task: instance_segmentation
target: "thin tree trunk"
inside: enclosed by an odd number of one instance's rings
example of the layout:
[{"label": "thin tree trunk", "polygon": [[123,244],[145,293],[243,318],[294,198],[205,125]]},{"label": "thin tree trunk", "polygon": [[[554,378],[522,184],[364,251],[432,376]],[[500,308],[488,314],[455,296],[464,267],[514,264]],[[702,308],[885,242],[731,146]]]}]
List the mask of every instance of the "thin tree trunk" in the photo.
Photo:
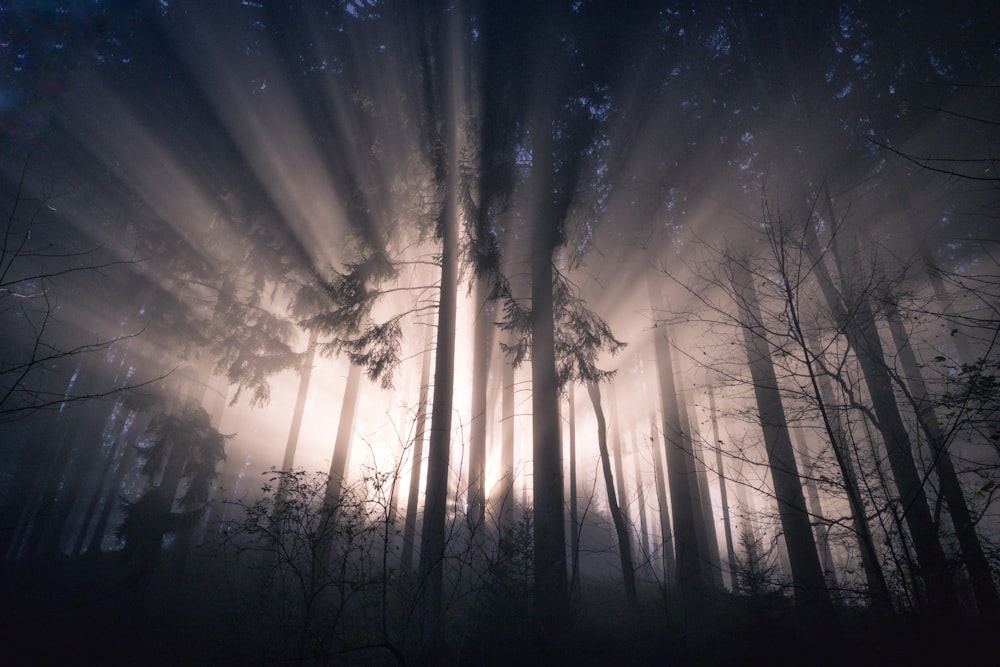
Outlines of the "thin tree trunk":
[{"label": "thin tree trunk", "polygon": [[833,616],[832,604],[826,587],[804,498],[777,381],[771,359],[770,347],[761,328],[762,320],[750,272],[736,260],[730,263],[732,269],[732,281],[740,316],[741,327],[747,353],[768,460],[795,589],[795,601],[804,607],[814,609],[822,617]]},{"label": "thin tree trunk", "polygon": [[[829,306],[836,312],[844,314],[841,325],[849,345],[858,359],[874,409],[878,428],[885,444],[907,526],[909,530],[920,567],[921,578],[925,585],[934,614],[953,617],[958,612],[958,602],[936,526],[931,515],[922,481],[913,459],[911,443],[897,405],[875,321],[867,295],[857,295],[850,308],[846,308],[842,298],[822,263],[815,236],[811,235],[807,240],[815,263],[816,276]],[[835,220],[832,201],[827,193],[828,208],[831,219]],[[841,260],[841,276],[848,269]]]},{"label": "thin tree trunk", "polygon": [[570,505],[571,565],[570,592],[574,589],[578,582],[579,570],[580,528],[578,514],[577,460],[576,441],[574,384],[570,383],[568,389],[568,419],[569,441],[569,486]]},{"label": "thin tree trunk", "polygon": [[488,287],[482,278],[476,280],[474,300],[476,308],[473,336],[473,371],[469,447],[469,469],[467,518],[475,526],[481,525],[485,518],[485,504],[486,500],[485,479],[487,414],[487,388],[491,355],[492,311],[486,299]]},{"label": "thin tree trunk", "polygon": [[616,531],[627,602],[633,617],[633,623],[639,624],[640,616],[636,593],[634,567],[631,554],[631,539],[626,521],[618,502],[607,443],[607,426],[602,406],[599,386],[596,382],[587,381],[587,390],[596,414],[598,433],[598,443],[609,508]]},{"label": "thin tree trunk", "polygon": [[735,570],[736,562],[726,481],[724,463],[722,452],[722,442],[719,435],[717,412],[713,385],[708,384],[707,389],[713,440],[712,447],[715,453],[715,462],[719,479],[720,491],[720,499],[722,507],[724,531],[725,535],[727,555],[727,566],[730,577],[731,588],[735,592],[737,584]]},{"label": "thin tree trunk", "polygon": [[802,466],[802,483],[807,501],[807,505],[812,516],[816,518],[815,537],[821,565],[831,587],[837,587],[836,575],[829,540],[829,525],[819,522],[825,517],[819,495],[817,485],[814,478],[814,464],[810,455],[802,428],[791,429],[797,454]]},{"label": "thin tree trunk", "polygon": [[[700,519],[695,510],[694,496],[696,489],[693,460],[684,445],[685,441],[675,387],[670,345],[665,326],[659,326],[653,330],[655,352],[662,408],[664,448],[666,455],[666,474],[669,485],[670,503],[673,516],[673,540],[676,559],[676,580],[685,609],[692,610],[694,604],[705,592],[704,560],[698,546],[698,531],[697,524]],[[661,303],[659,286],[651,276],[647,275],[651,303],[655,309]]]},{"label": "thin tree trunk", "polygon": [[650,550],[649,532],[646,507],[646,493],[641,468],[638,443],[634,425],[630,429],[630,441],[633,464],[633,472],[637,491],[638,513],[640,525],[639,535],[640,539],[638,557],[642,558],[642,568],[647,570],[650,566],[649,556]]},{"label": "thin tree trunk", "polygon": [[306,352],[300,371],[300,380],[291,423],[282,462],[281,470],[288,471],[293,468],[295,455],[297,447],[315,359],[317,340],[317,333],[315,329],[310,329]]},{"label": "thin tree trunk", "polygon": [[928,396],[926,385],[919,370],[919,366],[895,303],[887,305],[886,313],[891,333],[898,352],[920,427],[924,430],[934,457],[934,467],[940,479],[941,493],[947,502],[961,550],[964,564],[967,568],[979,612],[983,618],[996,619],[1000,614],[1000,604],[995,585],[951,457],[947,449],[947,441]]},{"label": "thin tree trunk", "polygon": [[499,511],[494,513],[499,516],[500,524],[505,533],[513,529],[515,517],[514,508],[515,504],[514,489],[514,436],[515,404],[515,372],[512,365],[504,360],[502,364],[501,393],[501,455],[500,486],[498,495]]},{"label": "thin tree trunk", "polygon": [[412,570],[420,485],[422,477],[422,469],[430,372],[432,331],[429,327],[422,358],[417,410],[415,419],[411,466],[401,556],[401,570],[408,575]]},{"label": "thin tree trunk", "polygon": [[[722,575],[720,554],[706,466],[704,461],[700,435],[697,426],[697,418],[693,402],[687,400],[687,390],[678,390],[679,411],[681,415],[684,432],[687,434],[686,445],[691,454],[697,487],[697,508],[700,521],[696,524],[700,529],[698,534],[699,542],[699,551],[707,561],[704,566],[705,584],[710,590],[722,589]],[[680,362],[675,364],[680,368]]]},{"label": "thin tree trunk", "polygon": [[610,437],[611,451],[613,458],[615,479],[617,479],[617,499],[619,508],[627,526],[630,522],[628,518],[628,495],[624,472],[621,431],[621,424],[616,391],[613,382],[609,386],[611,408]]},{"label": "thin tree trunk", "polygon": [[670,510],[666,487],[662,454],[664,447],[660,445],[657,433],[656,419],[655,412],[650,412],[650,443],[652,448],[651,452],[654,466],[654,477],[660,527],[660,540],[661,560],[663,572],[663,581],[666,587],[671,587],[677,582],[677,567],[674,549],[674,541],[671,528]]},{"label": "thin tree trunk", "polygon": [[336,437],[330,465],[329,476],[324,502],[325,507],[332,508],[338,506],[345,483],[356,417],[356,412],[360,390],[361,368],[350,363],[342,404]]},{"label": "thin tree trunk", "polygon": [[851,513],[854,531],[858,541],[860,554],[873,609],[878,613],[892,612],[891,595],[880,564],[857,477],[838,409],[835,400],[829,376],[817,372],[816,364],[817,358],[811,350],[820,350],[814,337],[803,331],[797,310],[790,306],[789,312],[792,319],[792,325],[803,348],[803,355],[813,394],[824,428],[840,470]]}]

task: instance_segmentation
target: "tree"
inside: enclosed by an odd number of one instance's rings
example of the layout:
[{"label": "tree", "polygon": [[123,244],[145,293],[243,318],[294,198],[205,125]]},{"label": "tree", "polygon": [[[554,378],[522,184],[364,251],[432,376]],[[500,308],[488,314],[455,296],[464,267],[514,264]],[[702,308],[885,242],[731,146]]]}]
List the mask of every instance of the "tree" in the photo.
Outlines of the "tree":
[{"label": "tree", "polygon": [[806,609],[815,610],[820,618],[832,615],[832,606],[826,586],[802,490],[799,473],[790,437],[765,331],[761,327],[762,317],[753,283],[755,276],[740,259],[734,258],[730,265],[734,292],[737,302],[760,421],[763,430],[769,465],[794,583],[796,601]]}]

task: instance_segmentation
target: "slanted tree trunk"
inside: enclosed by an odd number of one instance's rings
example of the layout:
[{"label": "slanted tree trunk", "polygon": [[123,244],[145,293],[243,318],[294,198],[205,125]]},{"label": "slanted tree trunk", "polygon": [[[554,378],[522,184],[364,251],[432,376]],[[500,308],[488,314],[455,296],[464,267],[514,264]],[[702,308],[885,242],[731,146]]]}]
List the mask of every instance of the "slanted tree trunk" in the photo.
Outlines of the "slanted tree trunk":
[{"label": "slanted tree trunk", "polygon": [[[697,523],[700,519],[700,512],[696,512],[695,498],[696,482],[693,460],[684,445],[685,441],[673,378],[674,378],[669,341],[666,326],[660,326],[653,330],[663,420],[662,427],[666,457],[666,474],[669,485],[670,503],[673,519],[673,541],[676,560],[676,581],[684,608],[689,610],[705,593],[704,559],[699,548]],[[655,281],[649,278],[651,294],[658,295],[658,286],[654,287]],[[659,303],[659,299],[654,297],[654,304]]]},{"label": "slanted tree trunk", "polygon": [[825,517],[823,510],[816,482],[814,478],[814,463],[810,455],[802,428],[793,428],[792,432],[795,448],[802,466],[802,482],[809,510],[815,520],[815,537],[821,565],[831,587],[836,588],[836,575],[829,540],[829,526],[819,521]]},{"label": "slanted tree trunk", "polygon": [[410,475],[401,556],[401,570],[408,575],[412,569],[420,485],[422,477],[423,454],[426,425],[426,419],[429,388],[431,352],[429,344],[432,340],[431,330],[429,327],[422,359],[417,409],[415,420]]},{"label": "slanted tree trunk", "polygon": [[356,411],[360,391],[361,367],[350,364],[343,397],[336,438],[332,454],[328,480],[324,503],[325,507],[334,507],[339,503],[346,477],[356,417]]},{"label": "slanted tree trunk", "polygon": [[292,469],[300,433],[315,359],[317,340],[318,335],[315,329],[310,329],[307,347],[300,371],[300,380],[287,440],[282,462],[281,469],[287,471]]},{"label": "slanted tree trunk", "polygon": [[[936,526],[930,511],[921,477],[914,462],[910,440],[897,405],[874,317],[866,295],[855,295],[848,307],[826,270],[814,234],[807,239],[815,263],[815,273],[824,296],[833,311],[841,314],[841,325],[850,347],[854,351],[863,374],[892,471],[905,521],[910,533],[931,607],[937,615],[952,616],[958,613],[958,602]],[[832,202],[828,197],[828,207],[831,219],[835,220]],[[841,275],[848,269],[841,260]]]},{"label": "slanted tree trunk", "polygon": [[1000,603],[995,585],[951,457],[947,449],[948,443],[933,407],[915,355],[909,343],[909,339],[895,303],[889,303],[885,309],[890,330],[903,367],[903,372],[921,429],[925,432],[933,456],[934,468],[939,476],[941,493],[947,503],[980,614],[983,618],[996,619],[1000,616]]},{"label": "slanted tree trunk", "polygon": [[789,311],[793,329],[802,347],[803,356],[813,395],[825,431],[840,470],[851,513],[854,531],[858,541],[860,554],[873,609],[878,613],[892,612],[890,591],[879,561],[852,459],[829,377],[818,368],[818,359],[812,350],[821,350],[814,335],[804,332],[797,309],[791,305]]},{"label": "slanted tree trunk", "polygon": [[772,481],[787,549],[797,604],[815,611],[821,617],[830,617],[834,611],[824,579],[808,514],[786,421],[780,393],[771,358],[770,347],[763,329],[761,315],[750,271],[738,261],[731,261],[732,281],[758,409]]},{"label": "slanted tree trunk", "polygon": [[639,552],[636,556],[641,559],[641,569],[648,569],[651,565],[648,557],[650,547],[648,522],[646,508],[646,492],[640,464],[640,449],[638,445],[634,424],[630,430],[630,441],[633,464],[633,473],[635,479],[640,527],[639,536]]},{"label": "slanted tree trunk", "polygon": [[[693,403],[687,400],[687,390],[678,389],[679,412],[682,420],[682,431],[686,434],[685,445],[690,454],[694,468],[697,493],[693,499],[699,519],[696,525],[698,529],[699,551],[707,561],[703,567],[706,589],[717,590],[722,588],[721,564],[716,530],[706,467],[701,446],[701,439],[697,426],[697,419]],[[679,360],[675,358],[675,365],[680,368]],[[678,377],[679,382],[684,381]]]},{"label": "slanted tree trunk", "polygon": [[611,453],[613,457],[615,479],[617,479],[617,498],[619,509],[628,525],[628,493],[624,473],[621,430],[618,401],[613,381],[609,386],[611,409],[610,434]]},{"label": "slanted tree trunk", "polygon": [[651,451],[654,467],[654,478],[660,526],[660,546],[664,585],[669,588],[676,583],[677,569],[670,518],[670,511],[663,467],[662,452],[664,448],[659,442],[655,412],[650,412],[650,437]]},{"label": "slanted tree trunk", "polygon": [[713,385],[709,384],[707,389],[712,430],[712,447],[715,453],[715,463],[719,477],[720,493],[720,501],[722,506],[723,520],[727,554],[727,569],[729,573],[732,591],[736,590],[737,584],[735,570],[736,566],[735,549],[733,539],[731,521],[726,482],[724,462],[722,452],[722,442],[719,436],[718,422],[714,391]]},{"label": "slanted tree trunk", "polygon": [[635,624],[639,623],[640,615],[636,593],[634,567],[631,554],[631,539],[626,520],[618,503],[607,442],[607,426],[602,406],[599,385],[593,381],[587,381],[586,386],[596,415],[598,431],[598,444],[609,507],[616,533],[627,601]]}]

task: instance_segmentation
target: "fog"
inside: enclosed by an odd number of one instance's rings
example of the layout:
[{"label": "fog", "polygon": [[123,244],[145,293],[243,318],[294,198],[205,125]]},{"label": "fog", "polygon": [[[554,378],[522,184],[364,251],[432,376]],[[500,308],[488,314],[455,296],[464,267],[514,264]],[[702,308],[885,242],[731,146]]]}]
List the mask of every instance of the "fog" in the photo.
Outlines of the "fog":
[{"label": "fog", "polygon": [[997,258],[997,8],[982,2],[953,9],[832,3],[825,7],[714,3],[496,3],[492,2],[160,3],[15,3],[1,10],[0,197],[5,224],[0,267],[0,575],[9,605],[0,619],[3,636],[36,659],[131,664],[781,664],[958,660],[986,646],[1000,618],[996,376],[1000,269]]}]

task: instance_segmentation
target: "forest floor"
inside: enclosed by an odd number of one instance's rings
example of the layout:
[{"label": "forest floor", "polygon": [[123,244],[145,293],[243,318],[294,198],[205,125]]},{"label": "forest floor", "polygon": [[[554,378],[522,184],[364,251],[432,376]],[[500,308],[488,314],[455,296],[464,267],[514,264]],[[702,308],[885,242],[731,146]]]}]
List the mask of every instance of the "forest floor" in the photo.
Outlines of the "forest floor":
[{"label": "forest floor", "polygon": [[[643,599],[643,622],[636,629],[613,585],[591,583],[578,598],[572,628],[560,640],[535,634],[519,618],[496,618],[473,629],[452,626],[464,638],[433,659],[414,657],[404,664],[429,664],[509,667],[513,665],[664,665],[692,667],[815,665],[925,666],[1000,664],[1000,633],[967,619],[929,623],[903,618],[890,622],[861,609],[839,608],[834,624],[818,625],[796,611],[786,598],[776,596],[754,599],[726,595],[716,598],[695,618],[664,610],[663,598],[650,594]],[[239,626],[241,614],[220,581],[201,580],[200,590],[175,590],[154,584],[149,588],[108,585],[116,579],[116,563],[108,560],[85,565],[64,562],[4,572],[0,584],[3,603],[0,618],[0,641],[16,659],[5,664],[144,665],[263,665],[281,664],[386,665],[400,664],[388,651],[370,650],[331,656],[322,661],[284,661],[255,646],[255,637]]]}]

